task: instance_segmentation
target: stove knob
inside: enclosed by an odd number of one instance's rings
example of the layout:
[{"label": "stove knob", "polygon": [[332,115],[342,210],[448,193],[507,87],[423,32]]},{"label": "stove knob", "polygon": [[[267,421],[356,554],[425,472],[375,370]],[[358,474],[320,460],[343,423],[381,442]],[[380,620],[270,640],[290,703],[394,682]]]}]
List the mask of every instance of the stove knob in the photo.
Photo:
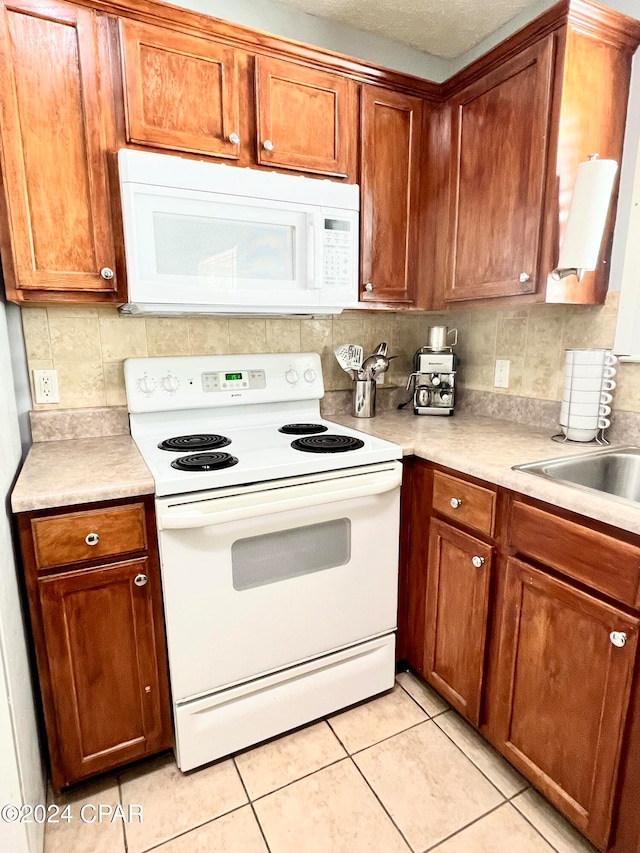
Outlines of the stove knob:
[{"label": "stove knob", "polygon": [[154,379],[149,377],[145,374],[137,381],[137,385],[139,390],[147,397],[151,395],[155,391],[156,383]]},{"label": "stove knob", "polygon": [[307,368],[303,373],[304,378],[308,383],[312,383],[316,380],[317,376],[315,370],[311,368]]},{"label": "stove knob", "polygon": [[166,376],[161,379],[163,389],[173,396],[179,387],[180,383],[177,377],[176,377],[169,374]]},{"label": "stove knob", "polygon": [[291,368],[285,372],[285,377],[286,381],[291,385],[295,385],[299,379],[299,374],[295,369]]},{"label": "stove knob", "polygon": [[439,375],[437,374],[432,374],[431,379],[432,385],[437,387],[441,384],[441,380]]}]

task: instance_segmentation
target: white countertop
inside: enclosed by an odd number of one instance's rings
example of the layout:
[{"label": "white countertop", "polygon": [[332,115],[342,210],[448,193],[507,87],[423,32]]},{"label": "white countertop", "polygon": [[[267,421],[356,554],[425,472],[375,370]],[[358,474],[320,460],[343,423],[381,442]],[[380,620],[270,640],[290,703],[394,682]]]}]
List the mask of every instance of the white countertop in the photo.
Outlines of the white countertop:
[{"label": "white countertop", "polygon": [[93,502],[154,493],[155,485],[151,474],[131,437],[126,435],[41,442],[33,444],[12,492],[11,503],[13,512],[21,512]]},{"label": "white countertop", "polygon": [[574,456],[596,451],[598,446],[554,442],[547,430],[512,422],[457,414],[451,417],[416,416],[410,411],[382,411],[372,419],[355,418],[351,416],[332,416],[333,421],[402,444],[404,454],[417,456],[489,482],[635,533],[640,534],[640,507],[599,493],[586,491],[525,472],[513,471],[511,466],[567,456]]},{"label": "white countertop", "polygon": [[[547,431],[517,423],[457,414],[451,417],[416,416],[410,411],[380,411],[374,418],[365,419],[336,415],[329,418],[335,422],[401,444],[405,456],[411,454],[492,483],[632,532],[640,534],[640,507],[526,473],[512,470],[512,466],[543,460],[592,452],[598,448],[592,445],[562,444],[554,442]],[[153,478],[129,435],[97,438],[41,442],[33,445],[12,493],[12,510],[19,512],[154,493]]]}]

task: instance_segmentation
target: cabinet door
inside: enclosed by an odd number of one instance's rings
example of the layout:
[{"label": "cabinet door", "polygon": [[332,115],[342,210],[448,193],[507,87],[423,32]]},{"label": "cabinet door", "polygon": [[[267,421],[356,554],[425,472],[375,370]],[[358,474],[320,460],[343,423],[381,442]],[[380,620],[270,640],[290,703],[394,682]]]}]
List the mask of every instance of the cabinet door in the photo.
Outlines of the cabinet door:
[{"label": "cabinet door", "polygon": [[62,765],[63,785],[143,756],[167,745],[167,732],[163,728],[163,708],[167,706],[166,685],[161,678],[165,665],[156,637],[161,636],[162,627],[156,624],[155,598],[159,597],[159,577],[149,573],[148,559],[144,558],[42,578],[38,581],[48,668],[52,684],[58,739]]},{"label": "cabinet door", "polygon": [[596,844],[605,849],[610,831],[619,758],[630,694],[637,644],[638,620],[576,588],[548,576],[515,559],[508,560],[504,613],[500,641],[500,742],[505,756]]},{"label": "cabinet door", "polygon": [[553,37],[549,36],[468,87],[452,99],[451,192],[450,249],[445,300],[454,300],[516,295],[535,292],[538,280],[540,244],[543,224],[544,191],[553,61]]},{"label": "cabinet door", "polygon": [[424,662],[424,675],[443,696],[475,725],[479,724],[488,620],[490,580],[494,549],[479,540],[437,520],[432,520],[429,532],[429,555],[427,573]]},{"label": "cabinet door", "polygon": [[115,257],[106,169],[105,108],[100,87],[98,24],[94,12],[62,2],[37,3],[24,0],[0,4],[0,110],[2,130],[1,152],[8,234],[0,238],[6,270],[11,270],[6,288],[10,299],[34,298],[33,291],[64,292],[86,292],[116,297]]},{"label": "cabinet door", "polygon": [[418,272],[418,248],[420,217],[420,186],[421,140],[423,103],[419,98],[365,85],[362,90],[361,191],[361,300],[368,302],[390,302],[405,303],[414,301]]},{"label": "cabinet door", "polygon": [[120,26],[123,60],[127,141],[152,146],[237,159],[239,154],[239,103],[236,55],[233,49],[209,40],[130,20],[120,20]]},{"label": "cabinet door", "polygon": [[357,93],[355,83],[347,78],[324,71],[269,57],[256,57],[257,141],[257,160],[260,164],[342,177],[350,177],[352,154],[357,140]]}]

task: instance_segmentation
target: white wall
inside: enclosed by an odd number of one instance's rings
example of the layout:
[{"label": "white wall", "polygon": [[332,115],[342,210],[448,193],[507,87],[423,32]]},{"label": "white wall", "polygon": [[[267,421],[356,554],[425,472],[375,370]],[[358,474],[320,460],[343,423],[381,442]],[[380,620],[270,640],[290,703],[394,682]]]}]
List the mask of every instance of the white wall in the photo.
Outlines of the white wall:
[{"label": "white wall", "polygon": [[270,0],[171,0],[174,4],[270,33],[317,46],[420,77],[439,82],[450,76],[450,61],[420,51],[414,48],[319,17],[288,8]]},{"label": "white wall", "polygon": [[[0,599],[0,804],[41,804],[45,795],[44,776],[39,746],[30,669],[25,639],[26,633],[20,597],[17,567],[12,536],[9,497],[22,455],[4,302],[0,302]],[[42,849],[43,824],[16,825],[0,822],[0,850],[21,853],[28,850],[34,853]]]}]

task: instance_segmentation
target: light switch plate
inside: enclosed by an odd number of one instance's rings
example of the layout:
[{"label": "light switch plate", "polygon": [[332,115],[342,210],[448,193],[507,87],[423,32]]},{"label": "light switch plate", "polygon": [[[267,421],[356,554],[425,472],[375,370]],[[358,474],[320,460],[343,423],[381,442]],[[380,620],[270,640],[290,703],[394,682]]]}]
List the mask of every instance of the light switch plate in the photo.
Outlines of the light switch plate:
[{"label": "light switch plate", "polygon": [[510,360],[502,359],[497,359],[495,362],[494,387],[501,388],[509,388],[509,382]]}]

